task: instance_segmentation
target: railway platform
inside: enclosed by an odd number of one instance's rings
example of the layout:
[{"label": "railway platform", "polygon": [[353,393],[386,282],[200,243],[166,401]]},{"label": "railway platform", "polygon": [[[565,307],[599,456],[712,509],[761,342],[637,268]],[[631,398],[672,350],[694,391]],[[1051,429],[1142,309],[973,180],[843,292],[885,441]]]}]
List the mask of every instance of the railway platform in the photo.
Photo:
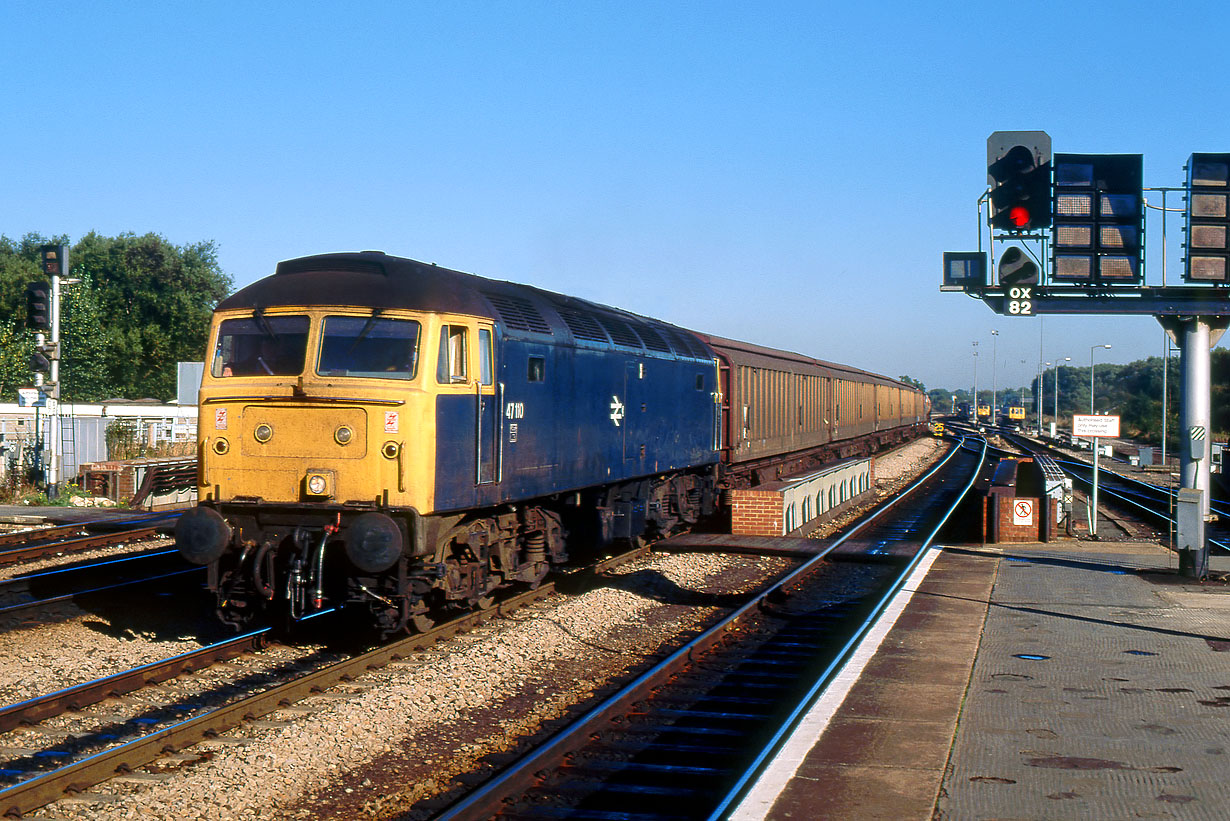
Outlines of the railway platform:
[{"label": "railway platform", "polygon": [[1178,576],[1176,554],[1153,543],[1081,541],[1021,545],[949,547],[936,551],[877,648],[850,663],[843,693],[816,705],[732,817],[742,819],[848,819],[1223,818],[1230,803],[1230,586],[1219,580],[1230,570],[1230,557],[1213,557],[1209,572],[1215,580],[1200,584]]},{"label": "railway platform", "polygon": [[100,507],[40,506],[16,505],[0,505],[0,525],[28,526],[45,525],[61,525],[98,522],[121,522],[133,519],[147,520],[153,518],[169,515],[169,512],[152,513],[147,511],[116,507],[104,508]]}]

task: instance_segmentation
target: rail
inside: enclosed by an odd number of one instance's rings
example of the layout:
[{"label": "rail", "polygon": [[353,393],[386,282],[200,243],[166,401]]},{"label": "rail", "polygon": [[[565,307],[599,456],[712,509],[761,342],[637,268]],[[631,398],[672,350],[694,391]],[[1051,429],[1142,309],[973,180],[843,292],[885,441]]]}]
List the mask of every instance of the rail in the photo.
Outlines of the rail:
[{"label": "rail", "polygon": [[[119,773],[133,771],[166,753],[177,751],[294,703],[318,692],[399,659],[434,642],[551,595],[556,585],[550,581],[537,588],[511,597],[486,610],[470,612],[419,635],[410,636],[306,674],[208,712],[193,717],[0,790],[0,817],[17,817],[64,797],[65,793],[82,791]],[[147,682],[163,681],[201,665],[195,656],[215,648],[233,649],[229,642],[216,645],[62,691],[5,708],[0,714],[6,726],[44,719],[69,706],[85,705],[114,693],[133,691],[143,679]],[[649,554],[648,548],[638,548],[595,564],[587,571],[597,573]],[[262,630],[230,640],[234,642],[262,642],[266,632]]]},{"label": "rail", "polygon": [[[752,598],[732,613],[672,653],[656,665],[593,707],[568,727],[519,759],[478,788],[436,816],[437,821],[461,821],[498,814],[506,797],[524,795],[536,785],[540,773],[554,770],[554,764],[585,747],[602,727],[617,717],[629,713],[637,703],[646,701],[663,682],[694,665],[699,657],[722,644],[736,629],[750,623],[764,611],[772,610],[788,588],[816,572],[827,555],[885,514],[943,469],[962,449],[954,447],[943,460],[907,489],[854,528]],[[725,807],[743,790],[751,776],[750,771],[733,778],[738,785],[720,801]],[[759,767],[769,753],[764,750],[755,756],[755,766]],[[825,674],[825,680],[831,680],[831,672],[840,666],[836,661]],[[956,506],[955,502],[944,515],[945,521]],[[848,656],[853,641],[841,653]],[[970,485],[977,474],[976,469],[971,472]],[[900,578],[908,578],[912,565]],[[812,689],[822,688],[823,680]],[[773,737],[780,740],[781,732]]]}]

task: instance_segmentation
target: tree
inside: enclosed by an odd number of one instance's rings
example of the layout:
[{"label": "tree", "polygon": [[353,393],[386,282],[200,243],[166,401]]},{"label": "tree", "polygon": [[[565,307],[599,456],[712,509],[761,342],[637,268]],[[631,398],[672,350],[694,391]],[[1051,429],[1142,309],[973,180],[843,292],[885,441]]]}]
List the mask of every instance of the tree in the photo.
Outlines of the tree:
[{"label": "tree", "polygon": [[925,392],[926,390],[925,386],[922,382],[907,375],[901,375],[898,380],[917,389],[917,390]]},{"label": "tree", "polygon": [[67,241],[65,237],[47,238],[30,232],[17,242],[0,234],[0,401],[16,402],[17,388],[33,386],[34,380],[28,361],[34,350],[34,337],[26,327],[25,291],[28,282],[44,279],[39,264],[38,246],[54,242],[63,244]]},{"label": "tree", "polygon": [[935,412],[950,413],[952,406],[953,394],[948,390],[941,388],[934,388],[927,392],[930,399],[932,408]]},{"label": "tree", "polygon": [[[111,397],[171,399],[175,393],[178,362],[202,359],[212,308],[234,287],[231,278],[220,270],[213,241],[176,246],[157,234],[122,234],[113,238],[90,232],[70,248],[70,276],[82,282],[63,287],[61,398],[66,401],[95,401]],[[0,318],[0,340],[11,340],[0,352],[0,397],[12,401],[17,387],[33,384],[26,360],[33,342],[25,327],[24,284],[40,277],[37,246],[50,242],[67,242],[63,237],[49,239],[29,233],[18,243],[0,235]],[[25,351],[10,356],[12,347]]]}]

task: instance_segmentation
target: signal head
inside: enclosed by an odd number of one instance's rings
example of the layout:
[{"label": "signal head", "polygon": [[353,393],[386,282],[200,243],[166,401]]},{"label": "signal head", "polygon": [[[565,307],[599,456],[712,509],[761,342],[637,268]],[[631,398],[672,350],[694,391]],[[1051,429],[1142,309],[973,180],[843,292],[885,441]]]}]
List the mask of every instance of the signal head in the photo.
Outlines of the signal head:
[{"label": "signal head", "polygon": [[1017,132],[994,132],[988,140],[988,183],[991,187],[991,204],[988,221],[991,228],[1016,233],[1049,228],[1051,221],[1051,140],[1044,131],[1021,131]]}]

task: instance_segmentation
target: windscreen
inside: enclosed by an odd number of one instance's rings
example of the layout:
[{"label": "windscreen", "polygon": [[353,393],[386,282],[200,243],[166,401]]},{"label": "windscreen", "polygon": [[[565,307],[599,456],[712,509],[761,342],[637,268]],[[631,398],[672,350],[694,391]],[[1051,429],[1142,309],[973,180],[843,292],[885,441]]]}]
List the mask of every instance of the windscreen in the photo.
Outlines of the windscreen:
[{"label": "windscreen", "polygon": [[416,377],[421,325],[413,320],[376,317],[328,316],[324,321],[317,374],[324,376],[401,379],[410,380]]},{"label": "windscreen", "polygon": [[211,375],[215,377],[261,376],[297,376],[303,371],[309,322],[308,316],[282,316],[259,316],[226,320],[221,323],[211,365]]}]

